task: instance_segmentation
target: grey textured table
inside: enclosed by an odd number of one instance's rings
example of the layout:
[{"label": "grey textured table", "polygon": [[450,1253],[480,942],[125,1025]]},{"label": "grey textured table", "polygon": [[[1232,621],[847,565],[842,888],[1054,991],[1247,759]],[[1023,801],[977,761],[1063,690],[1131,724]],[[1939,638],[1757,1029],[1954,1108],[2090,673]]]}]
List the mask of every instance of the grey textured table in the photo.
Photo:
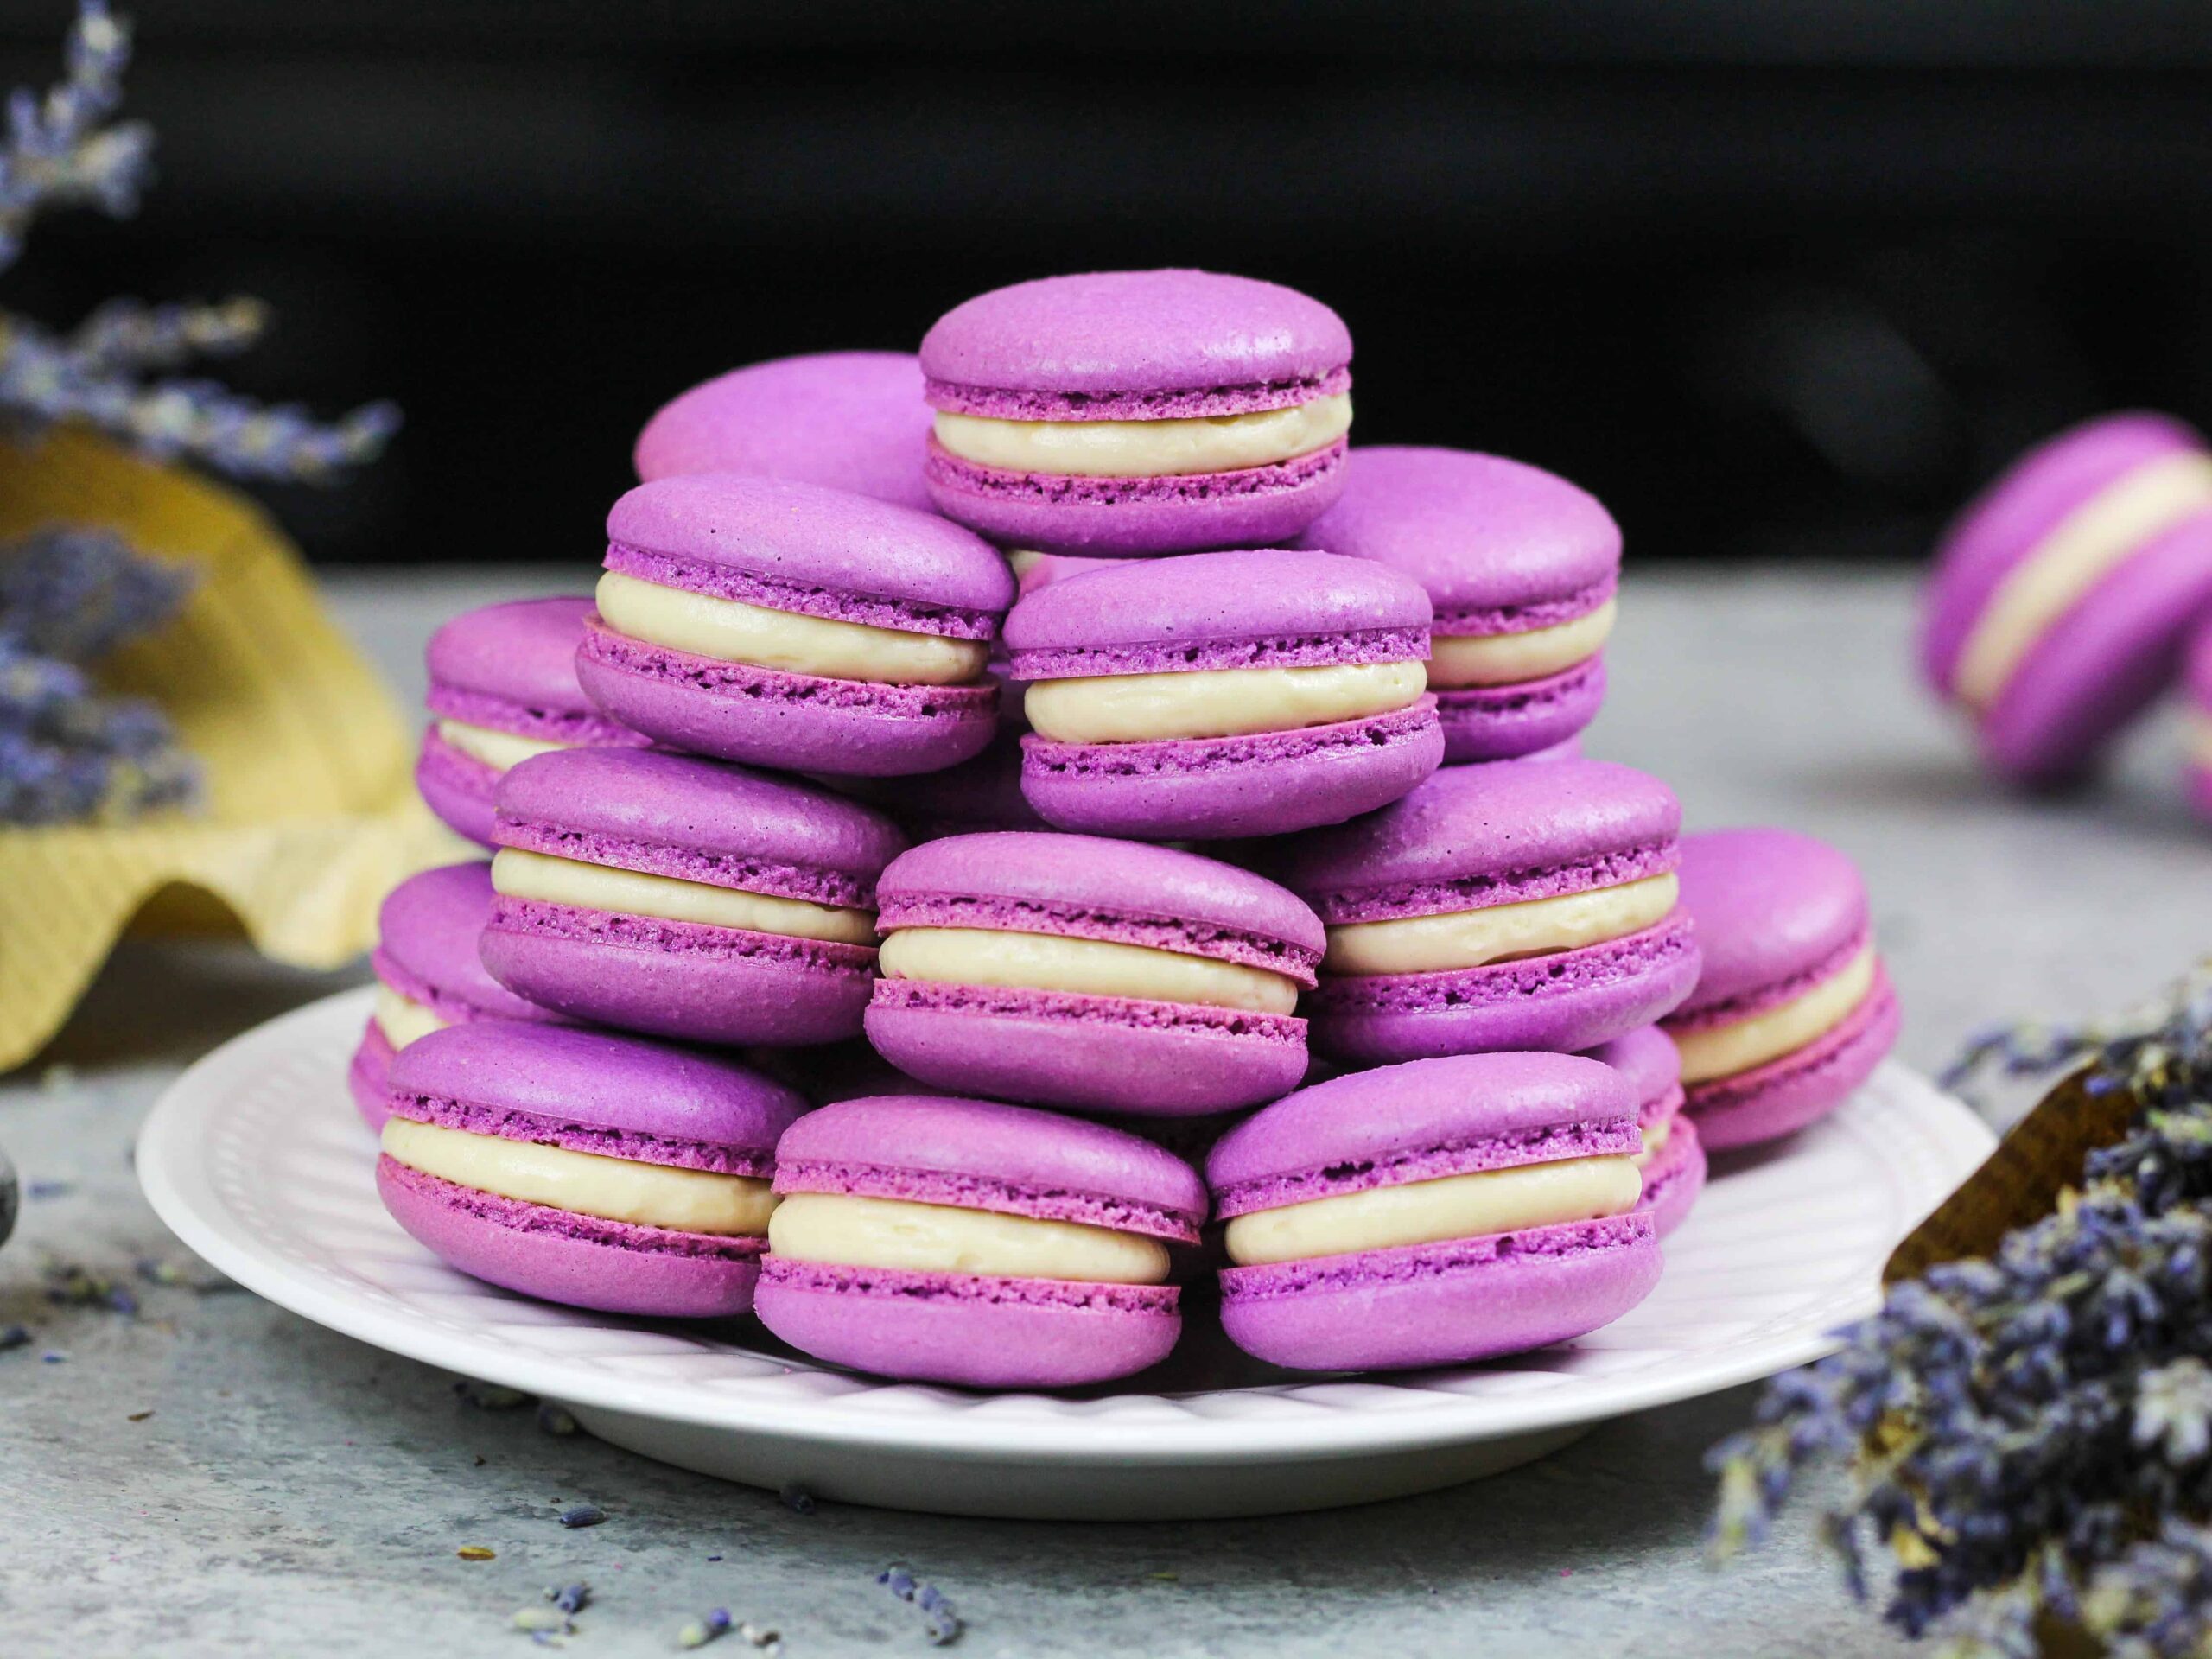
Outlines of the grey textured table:
[{"label": "grey textured table", "polygon": [[[1719,1575],[1701,1566],[1705,1446],[1744,1418],[1744,1389],[1608,1425],[1553,1459],[1480,1484],[1355,1511],[1237,1522],[1099,1527],[946,1520],[827,1505],[800,1516],[763,1494],[690,1476],[455,1400],[448,1376],[364,1347],[242,1294],[144,1287],[142,1316],[48,1306],[39,1287],[42,1249],[113,1274],[170,1245],[137,1195],[124,1151],[146,1106],[185,1062],[249,1025],[347,982],[275,970],[238,951],[134,944],[121,954],[51,1054],[0,1088],[0,1135],[32,1180],[72,1185],[28,1205],[22,1236],[0,1255],[0,1318],[40,1326],[34,1346],[0,1357],[0,1650],[11,1656],[475,1655],[521,1648],[507,1618],[550,1582],[588,1579],[598,1592],[572,1649],[606,1657],[669,1653],[683,1621],[715,1605],[780,1629],[791,1656],[922,1649],[919,1618],[870,1581],[893,1559],[942,1586],[969,1623],[961,1649],[987,1655],[1836,1655],[1904,1650],[1840,1590],[1802,1515],[1763,1551]],[[1908,677],[1907,591],[1900,580],[1768,572],[1633,580],[1594,752],[1641,764],[1676,785],[1694,826],[1781,821],[1834,838],[1864,862],[1908,1017],[1905,1057],[1933,1066],[1972,1025],[1998,1014],[2081,1012],[2149,991],[2212,943],[2212,835],[2191,824],[2171,780],[2178,745],[2170,725],[2146,734],[2101,793],[2058,804],[2018,804],[1983,787]],[[582,569],[522,576],[453,570],[334,580],[339,611],[411,699],[427,628],[450,611],[516,591],[585,585]],[[595,1530],[558,1527],[556,1504],[588,1498],[610,1512]],[[475,1542],[498,1559],[472,1565],[454,1550]]]}]

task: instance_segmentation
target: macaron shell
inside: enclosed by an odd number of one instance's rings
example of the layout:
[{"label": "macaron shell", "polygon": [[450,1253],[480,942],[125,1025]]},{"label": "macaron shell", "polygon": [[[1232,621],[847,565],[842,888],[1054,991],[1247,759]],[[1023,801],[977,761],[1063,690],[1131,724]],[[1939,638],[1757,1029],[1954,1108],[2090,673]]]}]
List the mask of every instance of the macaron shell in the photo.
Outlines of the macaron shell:
[{"label": "macaron shell", "polygon": [[1112,1380],[1145,1370],[1168,1356],[1181,1330],[1173,1287],[1094,1285],[965,1274],[907,1273],[799,1262],[772,1255],[766,1261],[754,1309],[769,1331],[804,1352],[828,1362],[892,1377],[995,1389],[1051,1388]]},{"label": "macaron shell", "polygon": [[1561,749],[1593,721],[1602,706],[1608,681],[1601,655],[1538,680],[1499,686],[1446,689],[1435,694],[1445,738],[1447,765],[1512,760]]},{"label": "macaron shell", "polygon": [[477,947],[495,899],[488,862],[473,861],[434,868],[408,878],[388,893],[379,907],[378,940],[372,963],[378,981],[450,1023],[478,1016],[524,1020],[549,1019],[547,1012],[501,987],[483,968]]},{"label": "macaron shell", "polygon": [[1694,833],[1681,839],[1678,873],[1681,909],[1695,921],[1703,964],[1698,986],[1679,1011],[1685,1019],[1725,1007],[1732,1018],[1809,988],[1812,977],[1840,969],[1870,931],[1868,900],[1862,877],[1853,861],[1839,849],[1808,836],[1779,829],[1745,828]]},{"label": "macaron shell", "polygon": [[379,1133],[391,1113],[388,1095],[390,1068],[396,1052],[378,1021],[372,1018],[365,1022],[363,1034],[348,1065],[348,1089],[358,1112],[372,1133]]},{"label": "macaron shell", "polygon": [[1666,1141],[1643,1168],[1643,1188],[1638,1208],[1652,1216],[1658,1237],[1666,1238],[1686,1220],[1703,1190],[1708,1173],[1707,1159],[1694,1123],[1686,1115],[1677,1115]]},{"label": "macaron shell", "polygon": [[435,816],[462,838],[491,848],[495,795],[500,775],[494,768],[464,753],[444,741],[434,725],[426,729],[415,770],[416,789]]},{"label": "macaron shell", "polygon": [[1885,972],[1880,974],[1868,995],[1846,1020],[1816,1041],[1759,1068],[1688,1088],[1685,1116],[1696,1124],[1704,1147],[1715,1153],[1774,1140],[1804,1128],[1835,1109],[1867,1078],[1894,1046],[1901,1025],[1901,1010]]},{"label": "macaron shell", "polygon": [[730,1318],[750,1310],[765,1240],[720,1238],[603,1221],[544,1206],[506,1199],[433,1178],[380,1156],[377,1167],[378,1191],[387,1210],[406,1231],[453,1268],[490,1283],[545,1300],[605,1312],[649,1318]]},{"label": "macaron shell", "polygon": [[425,665],[434,696],[442,690],[476,693],[543,714],[589,714],[592,709],[577,686],[571,663],[592,601],[582,594],[511,601],[483,607],[452,618],[434,632],[425,650]]},{"label": "macaron shell", "polygon": [[1662,1265],[1653,1216],[1639,1211],[1624,1216],[1487,1236],[1258,1267],[1231,1268],[1221,1273],[1223,1327],[1233,1343],[1255,1357],[1294,1370],[1377,1370],[1457,1364],[1549,1346],[1599,1329],[1638,1305],[1658,1281]]},{"label": "macaron shell", "polygon": [[1651,1108],[1680,1092],[1681,1064],[1679,1052],[1671,1039],[1657,1026],[1638,1028],[1592,1050],[1585,1057],[1609,1066],[1620,1075],[1640,1105],[1640,1122],[1649,1122]]}]

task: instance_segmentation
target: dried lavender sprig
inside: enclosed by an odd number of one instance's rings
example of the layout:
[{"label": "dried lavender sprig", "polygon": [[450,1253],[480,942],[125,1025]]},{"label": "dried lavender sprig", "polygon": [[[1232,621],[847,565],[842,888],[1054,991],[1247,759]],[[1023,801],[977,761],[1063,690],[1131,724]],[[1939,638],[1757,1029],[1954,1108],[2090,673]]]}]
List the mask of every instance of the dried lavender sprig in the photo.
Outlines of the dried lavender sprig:
[{"label": "dried lavender sprig", "polygon": [[718,1639],[731,1630],[733,1622],[727,1609],[715,1608],[702,1617],[689,1621],[679,1628],[674,1638],[677,1647],[683,1649],[696,1649]]},{"label": "dried lavender sprig", "polygon": [[269,321],[266,305],[249,296],[235,296],[219,302],[175,302],[150,304],[125,297],[105,302],[70,334],[67,347],[77,362],[86,368],[143,372],[173,369],[200,357],[222,358],[237,354],[253,346],[265,331]]},{"label": "dried lavender sprig", "polygon": [[171,620],[194,586],[190,570],[143,557],[111,531],[92,527],[49,526],[11,544],[0,545],[0,630],[30,656],[84,664]]},{"label": "dried lavender sprig", "polygon": [[917,1580],[905,1564],[894,1562],[878,1574],[875,1581],[905,1601],[910,1602],[924,1613],[925,1637],[932,1645],[948,1645],[958,1639],[963,1626],[950,1602],[933,1585]]},{"label": "dried lavender sprig", "polygon": [[129,24],[111,16],[104,0],[82,0],[66,47],[66,79],[41,96],[20,89],[9,99],[7,139],[0,146],[0,271],[20,257],[25,232],[37,214],[50,205],[90,205],[115,218],[133,213],[149,175],[151,131],[141,122],[109,124],[122,100],[122,78],[131,57]]}]

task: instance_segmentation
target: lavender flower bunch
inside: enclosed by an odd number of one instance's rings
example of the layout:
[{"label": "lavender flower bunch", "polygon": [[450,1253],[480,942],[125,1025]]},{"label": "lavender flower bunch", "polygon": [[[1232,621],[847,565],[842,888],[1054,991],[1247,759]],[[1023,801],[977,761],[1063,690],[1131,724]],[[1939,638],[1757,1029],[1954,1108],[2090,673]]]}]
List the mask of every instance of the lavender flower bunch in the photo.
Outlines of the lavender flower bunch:
[{"label": "lavender flower bunch", "polygon": [[1849,1497],[1824,1522],[1853,1592],[1865,1597],[1878,1557],[1888,1620],[1911,1636],[1942,1635],[1957,1656],[2034,1656],[2054,1628],[2085,1630],[2124,1659],[2175,1659],[2212,1649],[2212,963],[2204,963],[2156,1009],[2103,1027],[2022,1033],[2019,1042],[1985,1041],[1982,1054],[2015,1070],[2069,1067],[2092,1095],[2124,1091],[2137,1109],[2123,1138],[2092,1153],[2052,1215],[2008,1234],[1990,1257],[1946,1263],[1892,1287],[1881,1313],[1847,1332],[1841,1352],[1770,1383],[1748,1429],[1713,1448],[1721,1491],[1713,1544],[1723,1557],[1760,1538],[1802,1469],[1828,1460],[1849,1467]]}]

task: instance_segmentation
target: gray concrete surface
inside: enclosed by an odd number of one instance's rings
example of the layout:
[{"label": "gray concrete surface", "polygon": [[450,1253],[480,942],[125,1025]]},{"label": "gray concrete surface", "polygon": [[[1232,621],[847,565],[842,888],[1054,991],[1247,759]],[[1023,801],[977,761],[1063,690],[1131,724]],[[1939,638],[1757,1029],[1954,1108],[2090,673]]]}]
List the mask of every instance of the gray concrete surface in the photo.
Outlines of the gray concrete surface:
[{"label": "gray concrete surface", "polygon": [[[448,1376],[332,1334],[246,1295],[141,1285],[141,1316],[48,1306],[40,1289],[42,1250],[114,1274],[170,1245],[137,1194],[125,1150],[146,1106],[185,1062],[256,1021],[359,977],[288,974],[231,949],[127,946],[48,1057],[0,1084],[0,1135],[32,1182],[69,1185],[27,1205],[22,1235],[0,1255],[0,1319],[37,1325],[35,1344],[0,1357],[0,1652],[11,1656],[460,1656],[524,1650],[508,1618],[550,1582],[588,1579],[598,1592],[571,1649],[607,1658],[670,1653],[683,1621],[715,1605],[779,1629],[792,1657],[923,1650],[920,1620],[871,1582],[894,1559],[943,1587],[969,1623],[959,1651],[985,1655],[1860,1655],[1905,1650],[1840,1591],[1802,1516],[1761,1552],[1719,1574],[1701,1565],[1705,1446],[1744,1420],[1745,1389],[1609,1424],[1552,1459],[1484,1484],[1354,1511],[1250,1522],[1102,1527],[947,1520],[831,1506],[799,1516],[766,1496],[684,1474],[457,1402]],[[2212,946],[2212,835],[2188,818],[2172,781],[2178,745],[2169,721],[2147,732],[2101,791],[2059,803],[2020,804],[1985,787],[1908,676],[1908,592],[1896,578],[1765,573],[1650,577],[1630,583],[1609,705],[1590,747],[1669,778],[1696,826],[1779,821],[1833,837],[1865,863],[1908,1018],[1905,1057],[1933,1066],[1972,1025],[2003,1014],[2079,1012],[2133,1000]],[[449,570],[334,580],[338,610],[410,698],[419,694],[419,644],[435,619],[499,594],[588,582],[582,567],[564,577]],[[564,1531],[556,1506],[587,1498],[609,1511],[605,1526]],[[493,1561],[459,1560],[465,1543],[494,1549]]]}]

